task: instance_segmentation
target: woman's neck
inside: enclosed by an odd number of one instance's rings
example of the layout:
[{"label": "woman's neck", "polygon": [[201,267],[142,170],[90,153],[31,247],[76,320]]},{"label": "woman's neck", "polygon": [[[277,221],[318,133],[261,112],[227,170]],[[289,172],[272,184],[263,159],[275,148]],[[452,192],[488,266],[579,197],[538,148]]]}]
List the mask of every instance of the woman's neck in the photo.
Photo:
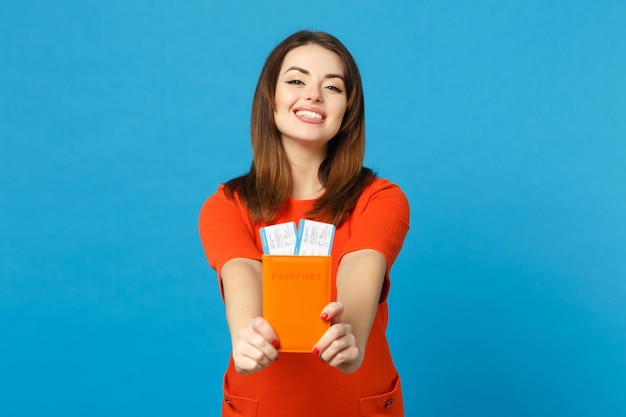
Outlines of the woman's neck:
[{"label": "woman's neck", "polygon": [[297,148],[286,149],[291,169],[292,185],[292,189],[291,196],[298,200],[309,200],[317,198],[324,192],[322,183],[319,178],[319,169],[326,156],[326,149],[314,149],[303,147],[295,147]]},{"label": "woman's neck", "polygon": [[310,173],[296,173],[292,166],[292,188],[291,197],[297,200],[311,200],[316,198],[323,194],[324,191],[321,182],[319,181],[318,170]]}]

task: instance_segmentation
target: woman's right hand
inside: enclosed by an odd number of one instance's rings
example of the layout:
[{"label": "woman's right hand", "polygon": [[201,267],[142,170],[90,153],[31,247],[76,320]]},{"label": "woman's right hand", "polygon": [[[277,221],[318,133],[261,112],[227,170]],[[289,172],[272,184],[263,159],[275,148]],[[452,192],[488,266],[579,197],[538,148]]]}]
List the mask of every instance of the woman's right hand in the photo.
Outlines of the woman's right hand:
[{"label": "woman's right hand", "polygon": [[237,340],[234,344],[232,354],[235,367],[238,373],[245,375],[260,371],[274,362],[278,359],[278,353],[279,341],[274,331],[268,322],[261,317],[257,317],[249,321],[247,326],[239,330]]}]

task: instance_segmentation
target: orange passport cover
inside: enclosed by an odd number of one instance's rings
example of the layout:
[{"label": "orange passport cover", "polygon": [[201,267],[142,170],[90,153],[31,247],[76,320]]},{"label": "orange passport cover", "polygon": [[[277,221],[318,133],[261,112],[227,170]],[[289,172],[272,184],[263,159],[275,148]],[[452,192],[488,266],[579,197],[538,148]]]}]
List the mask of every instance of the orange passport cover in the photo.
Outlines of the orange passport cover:
[{"label": "orange passport cover", "polygon": [[320,316],[324,307],[330,302],[331,256],[271,255],[263,255],[262,259],[263,275],[263,316],[269,323],[277,334],[280,342],[279,351],[288,352],[311,352],[315,344],[329,327],[328,323],[321,320]]}]

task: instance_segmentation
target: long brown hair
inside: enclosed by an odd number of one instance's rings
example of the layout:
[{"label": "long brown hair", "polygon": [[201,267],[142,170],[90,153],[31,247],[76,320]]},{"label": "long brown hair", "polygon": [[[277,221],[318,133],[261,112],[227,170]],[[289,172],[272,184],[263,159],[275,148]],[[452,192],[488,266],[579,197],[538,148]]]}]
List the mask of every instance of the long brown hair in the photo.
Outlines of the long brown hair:
[{"label": "long brown hair", "polygon": [[231,199],[236,192],[247,208],[253,221],[271,221],[278,213],[291,194],[292,182],[289,163],[281,141],[281,135],[274,121],[275,91],[280,69],[287,53],[300,46],[315,44],[336,53],[343,62],[345,69],[345,89],[347,96],[347,108],[339,131],[328,143],[327,155],[319,169],[319,178],[325,189],[324,194],[315,200],[313,210],[306,214],[314,218],[331,222],[338,225],[345,220],[364,188],[375,175],[370,169],[363,167],[365,148],[365,133],[364,104],[361,77],[353,57],[344,45],[335,37],[324,32],[299,31],[286,38],[268,56],[259,78],[253,100],[251,116],[251,139],[253,159],[250,170],[246,175],[231,180],[225,184],[226,193]]}]

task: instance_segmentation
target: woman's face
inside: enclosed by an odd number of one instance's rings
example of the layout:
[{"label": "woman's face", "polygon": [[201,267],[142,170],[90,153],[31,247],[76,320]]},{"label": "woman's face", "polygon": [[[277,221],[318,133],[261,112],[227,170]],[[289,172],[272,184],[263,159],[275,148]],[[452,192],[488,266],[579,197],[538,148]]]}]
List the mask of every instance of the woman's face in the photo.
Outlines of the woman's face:
[{"label": "woman's face", "polygon": [[290,51],[284,58],[278,77],[275,94],[275,122],[278,129],[281,133],[283,144],[287,141],[303,142],[312,145],[324,145],[335,136],[341,126],[347,103],[347,97],[344,80],[344,66],[339,56],[333,52],[318,45],[311,44],[298,47]]}]

